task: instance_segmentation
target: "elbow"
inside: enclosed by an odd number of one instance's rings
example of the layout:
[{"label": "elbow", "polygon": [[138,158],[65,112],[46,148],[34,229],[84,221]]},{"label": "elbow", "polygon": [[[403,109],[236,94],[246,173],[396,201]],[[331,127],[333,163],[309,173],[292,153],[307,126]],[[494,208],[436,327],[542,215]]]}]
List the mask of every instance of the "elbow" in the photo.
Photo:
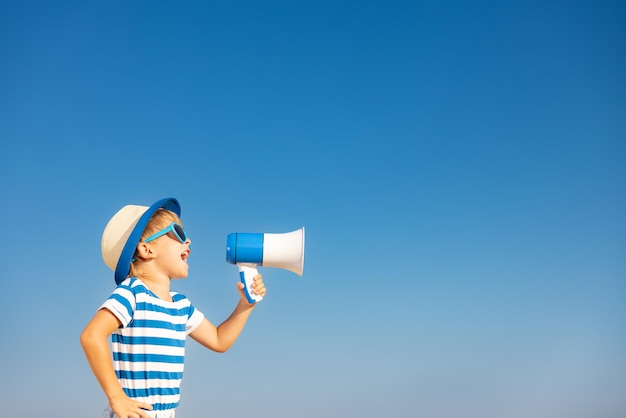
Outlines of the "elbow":
[{"label": "elbow", "polygon": [[85,350],[86,351],[89,347],[93,346],[93,345],[96,340],[95,335],[87,328],[81,333],[80,338],[80,343],[84,351]]},{"label": "elbow", "polygon": [[89,344],[89,338],[85,331],[83,331],[80,336],[80,339],[79,339],[81,346],[83,349],[84,350]]},{"label": "elbow", "polygon": [[232,344],[225,344],[227,343],[219,344],[220,343],[210,346],[206,346],[209,348],[213,351],[219,354],[222,354],[226,352],[231,348]]},{"label": "elbow", "polygon": [[228,351],[229,347],[213,347],[212,350],[217,353],[220,354],[222,354]]}]

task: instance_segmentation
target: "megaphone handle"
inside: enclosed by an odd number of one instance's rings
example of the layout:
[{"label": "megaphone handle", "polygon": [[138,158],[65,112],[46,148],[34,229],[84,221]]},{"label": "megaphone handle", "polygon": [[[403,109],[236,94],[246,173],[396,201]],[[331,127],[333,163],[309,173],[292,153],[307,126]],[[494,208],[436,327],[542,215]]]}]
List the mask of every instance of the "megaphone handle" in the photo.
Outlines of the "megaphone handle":
[{"label": "megaphone handle", "polygon": [[258,271],[255,265],[245,264],[237,264],[239,270],[241,282],[245,285],[243,291],[247,298],[249,303],[256,303],[263,299],[263,297],[254,293],[250,290],[255,276],[258,275]]}]

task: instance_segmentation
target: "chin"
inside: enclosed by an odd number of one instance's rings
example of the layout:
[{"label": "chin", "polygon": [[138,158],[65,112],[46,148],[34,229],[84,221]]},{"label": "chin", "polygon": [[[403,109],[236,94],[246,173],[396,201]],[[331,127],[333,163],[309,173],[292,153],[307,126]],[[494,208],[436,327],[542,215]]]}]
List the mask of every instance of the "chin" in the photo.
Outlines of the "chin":
[{"label": "chin", "polygon": [[177,273],[176,273],[171,276],[171,279],[184,279],[188,277],[188,271],[181,271]]}]

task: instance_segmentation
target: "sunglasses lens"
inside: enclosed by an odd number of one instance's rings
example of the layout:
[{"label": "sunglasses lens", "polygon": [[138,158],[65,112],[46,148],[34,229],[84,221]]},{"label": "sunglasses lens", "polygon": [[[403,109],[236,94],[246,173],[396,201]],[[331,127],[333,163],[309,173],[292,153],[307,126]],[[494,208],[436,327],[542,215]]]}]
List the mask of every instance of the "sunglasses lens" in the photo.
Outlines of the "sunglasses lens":
[{"label": "sunglasses lens", "polygon": [[180,241],[183,243],[187,240],[186,234],[182,227],[180,225],[176,224],[174,224],[173,227],[175,233]]}]

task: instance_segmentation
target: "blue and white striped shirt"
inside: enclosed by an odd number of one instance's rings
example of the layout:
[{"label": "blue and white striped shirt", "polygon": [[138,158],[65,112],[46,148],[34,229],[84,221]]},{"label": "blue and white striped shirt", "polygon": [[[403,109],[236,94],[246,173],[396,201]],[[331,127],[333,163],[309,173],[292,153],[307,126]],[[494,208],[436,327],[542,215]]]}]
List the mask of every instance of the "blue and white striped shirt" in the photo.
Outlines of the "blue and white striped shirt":
[{"label": "blue and white striped shirt", "polygon": [[130,277],[121,283],[101,307],[110,310],[120,321],[122,326],[112,334],[113,363],[118,379],[128,397],[153,405],[153,410],[175,409],[178,405],[180,397],[180,385],[183,374],[186,336],[202,323],[204,315],[194,307],[184,295],[171,291],[172,302],[164,301],[151,292],[140,279]]}]

